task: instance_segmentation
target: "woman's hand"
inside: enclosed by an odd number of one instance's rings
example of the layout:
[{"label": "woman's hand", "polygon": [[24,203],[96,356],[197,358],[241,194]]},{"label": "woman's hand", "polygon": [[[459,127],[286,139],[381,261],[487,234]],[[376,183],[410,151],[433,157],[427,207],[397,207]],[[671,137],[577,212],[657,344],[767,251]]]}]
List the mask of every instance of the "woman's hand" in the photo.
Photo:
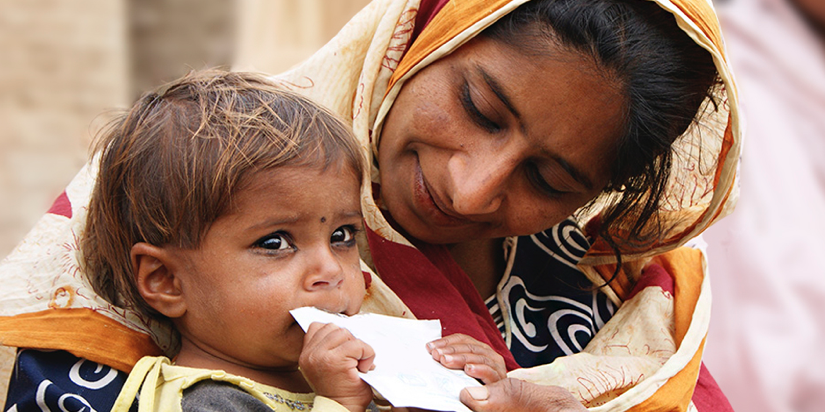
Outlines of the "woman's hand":
[{"label": "woman's hand", "polygon": [[302,351],[298,361],[302,372],[316,394],[334,400],[353,412],[363,412],[374,396],[370,386],[359,377],[358,372],[366,372],[374,368],[373,362],[375,354],[372,348],[362,341],[357,339],[347,330],[332,324],[325,324],[314,322],[309,327],[304,338]]},{"label": "woman's hand", "polygon": [[454,334],[431,342],[427,344],[427,349],[434,359],[446,367],[452,369],[463,369],[467,375],[480,380],[487,385],[506,378],[506,368],[503,357],[493,350],[489,345],[482,343],[471,337],[463,334]]},{"label": "woman's hand", "polygon": [[508,378],[480,387],[472,387],[463,389],[460,394],[460,400],[475,412],[573,412],[586,411],[583,405],[566,390],[560,387],[539,385],[512,378]]}]

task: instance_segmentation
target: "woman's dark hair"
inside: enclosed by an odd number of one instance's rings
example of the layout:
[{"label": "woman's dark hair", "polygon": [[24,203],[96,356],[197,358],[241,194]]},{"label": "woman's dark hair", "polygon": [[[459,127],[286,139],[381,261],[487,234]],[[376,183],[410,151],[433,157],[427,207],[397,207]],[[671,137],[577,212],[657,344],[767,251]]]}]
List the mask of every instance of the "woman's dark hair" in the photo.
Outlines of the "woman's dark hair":
[{"label": "woman's dark hair", "polygon": [[[618,81],[625,97],[624,132],[616,145],[615,161],[604,194],[613,194],[615,201],[600,214],[595,235],[601,237],[613,248],[621,264],[621,250],[656,243],[664,231],[658,217],[659,207],[667,186],[673,157],[671,145],[691,125],[703,103],[719,80],[712,57],[677,26],[674,16],[650,0],[536,0],[525,4],[492,25],[482,35],[530,54],[546,54],[541,45],[554,42],[591,58],[603,69],[611,81]],[[618,234],[613,226],[618,221],[629,222],[629,232]]]}]

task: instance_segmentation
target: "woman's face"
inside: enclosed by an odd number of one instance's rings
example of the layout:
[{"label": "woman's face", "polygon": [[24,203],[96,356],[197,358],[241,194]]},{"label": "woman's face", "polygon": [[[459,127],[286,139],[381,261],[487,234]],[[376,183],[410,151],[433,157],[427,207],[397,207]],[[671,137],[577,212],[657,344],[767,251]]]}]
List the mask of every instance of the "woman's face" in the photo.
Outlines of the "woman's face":
[{"label": "woman's face", "polygon": [[622,128],[623,98],[620,85],[597,67],[593,60],[550,43],[540,56],[529,56],[491,39],[478,37],[448,56],[428,66],[405,83],[384,123],[378,154],[382,200],[395,220],[411,235],[423,241],[441,244],[536,233],[555,225],[599,194],[607,182],[615,145]]}]

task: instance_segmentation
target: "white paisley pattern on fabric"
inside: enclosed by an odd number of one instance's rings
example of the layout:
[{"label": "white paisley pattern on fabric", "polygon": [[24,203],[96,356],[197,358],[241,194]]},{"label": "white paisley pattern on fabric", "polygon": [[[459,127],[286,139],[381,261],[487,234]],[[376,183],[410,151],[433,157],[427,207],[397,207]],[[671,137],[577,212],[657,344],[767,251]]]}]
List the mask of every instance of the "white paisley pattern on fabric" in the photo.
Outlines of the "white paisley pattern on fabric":
[{"label": "white paisley pattern on fabric", "polygon": [[580,352],[612,316],[617,307],[602,293],[593,289],[593,285],[576,266],[590,245],[573,219],[568,219],[545,232],[510,240],[507,252],[508,259],[512,262],[499,285],[497,293],[486,301],[488,308],[502,333],[511,351],[520,365],[526,367],[549,363],[558,357]]}]

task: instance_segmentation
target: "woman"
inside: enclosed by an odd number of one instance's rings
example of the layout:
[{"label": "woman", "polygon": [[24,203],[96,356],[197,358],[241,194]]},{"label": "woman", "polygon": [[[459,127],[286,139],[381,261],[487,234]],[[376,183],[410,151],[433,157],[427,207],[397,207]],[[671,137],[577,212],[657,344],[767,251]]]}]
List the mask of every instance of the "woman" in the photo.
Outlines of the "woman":
[{"label": "woman", "polygon": [[[628,85],[645,89],[659,70],[685,67],[694,57],[651,68],[633,78],[626,66],[638,60],[610,59],[634,47],[591,51],[592,33],[580,38],[563,27],[533,22],[538,2],[510,1],[420,1],[378,0],[362,11],[327,45],[301,66],[275,78],[353,120],[352,127],[376,166],[361,199],[369,231],[363,248],[365,262],[377,272],[366,307],[390,314],[442,319],[446,333],[463,332],[492,345],[507,359],[511,378],[462,397],[474,410],[555,410],[580,404],[612,410],[688,410],[699,370],[710,299],[700,251],[679,247],[729,211],[739,142],[736,102],[713,11],[707,2],[627,1],[621,16],[659,16],[621,35],[640,34],[662,22],[656,33],[674,38],[670,50],[689,45],[699,50],[711,73],[685,82],[700,86],[636,106]],[[90,295],[79,279],[70,233],[78,227],[94,171],[83,171],[32,235],[4,265],[3,276],[32,295],[5,292],[0,333],[5,344],[18,347],[67,350],[75,357],[64,361],[71,370],[87,368],[83,358],[125,371],[142,355],[174,350],[174,341],[166,329]],[[571,28],[582,27],[581,14],[603,9],[612,14],[616,5],[546,2],[548,13],[571,11]],[[31,395],[9,392],[9,399],[61,398],[50,372],[31,386]],[[634,129],[661,139],[640,144],[646,150],[623,150]],[[659,121],[660,128],[637,114],[667,112],[690,112]],[[40,352],[24,351],[17,364],[43,365]],[[80,378],[100,391],[106,378]],[[676,24],[691,37],[668,35]],[[668,50],[642,49],[639,54],[655,56]],[[715,67],[725,86],[713,88]],[[669,147],[687,127],[689,132],[675,143],[671,162]],[[98,340],[106,330],[124,337]],[[646,161],[625,157],[632,152],[646,154]],[[76,332],[69,337],[53,335],[55,329]],[[695,393],[707,395],[703,376]],[[697,112],[700,126],[688,127]],[[44,250],[58,256],[44,261]],[[502,317],[497,326],[489,310]],[[613,15],[601,21],[626,21]],[[694,75],[678,72],[671,79]],[[702,104],[709,90],[714,98]]]}]

